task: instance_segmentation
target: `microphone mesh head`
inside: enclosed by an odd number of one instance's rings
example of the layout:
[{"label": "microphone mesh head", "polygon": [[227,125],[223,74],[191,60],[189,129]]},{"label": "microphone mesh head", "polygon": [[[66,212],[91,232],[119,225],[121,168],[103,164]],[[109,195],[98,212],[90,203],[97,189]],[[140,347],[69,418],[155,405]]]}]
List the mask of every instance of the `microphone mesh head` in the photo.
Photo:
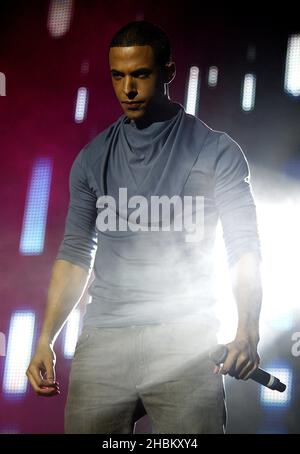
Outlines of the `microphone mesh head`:
[{"label": "microphone mesh head", "polygon": [[217,347],[210,352],[209,357],[215,364],[220,364],[224,362],[227,356],[228,350],[226,346],[224,345],[218,345]]}]

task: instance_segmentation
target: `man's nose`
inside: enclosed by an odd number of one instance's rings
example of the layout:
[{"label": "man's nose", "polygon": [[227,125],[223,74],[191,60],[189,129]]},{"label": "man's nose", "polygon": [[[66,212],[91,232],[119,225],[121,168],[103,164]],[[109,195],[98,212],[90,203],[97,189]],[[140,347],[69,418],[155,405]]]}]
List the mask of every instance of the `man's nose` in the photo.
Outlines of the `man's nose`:
[{"label": "man's nose", "polygon": [[131,99],[135,97],[137,94],[137,87],[136,87],[134,79],[131,77],[126,77],[125,76],[124,81],[123,89],[126,96]]}]

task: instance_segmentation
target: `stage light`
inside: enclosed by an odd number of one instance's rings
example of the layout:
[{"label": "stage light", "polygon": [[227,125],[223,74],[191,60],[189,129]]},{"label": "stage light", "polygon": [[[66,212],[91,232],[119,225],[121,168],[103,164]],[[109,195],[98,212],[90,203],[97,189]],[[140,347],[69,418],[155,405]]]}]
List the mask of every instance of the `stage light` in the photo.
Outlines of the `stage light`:
[{"label": "stage light", "polygon": [[86,75],[84,74],[88,74],[90,67],[90,65],[89,60],[85,59],[86,60],[83,60],[81,64],[81,68],[80,70],[81,74]]},{"label": "stage light", "polygon": [[59,38],[66,34],[70,27],[71,20],[73,11],[73,0],[51,0],[49,6],[48,18],[47,27],[51,36],[55,38]]},{"label": "stage light", "polygon": [[252,44],[249,44],[247,50],[247,60],[251,62],[255,61],[256,57],[256,46]]},{"label": "stage light", "polygon": [[0,96],[6,96],[6,77],[4,73],[0,72]]},{"label": "stage light", "polygon": [[256,82],[256,76],[250,73],[245,75],[244,80],[242,91],[242,109],[245,111],[250,111],[254,109],[255,102]]},{"label": "stage light", "polygon": [[83,87],[80,87],[77,92],[76,106],[75,111],[75,123],[79,123],[83,122],[86,117],[87,108],[88,102],[88,92],[87,88]]},{"label": "stage light", "polygon": [[283,393],[277,392],[268,388],[264,386],[261,387],[261,391],[260,398],[262,406],[267,407],[281,407],[279,408],[286,407],[290,404],[291,397],[292,381],[292,369],[285,367],[280,366],[273,367],[268,367],[264,368],[267,372],[276,377],[287,386],[285,391]]},{"label": "stage light", "polygon": [[70,315],[67,321],[65,332],[64,341],[64,356],[67,358],[72,358],[74,354],[75,349],[78,336],[79,329],[80,323],[80,312],[78,309],[74,309]]},{"label": "stage light", "polygon": [[211,87],[216,87],[218,82],[218,69],[216,66],[212,66],[209,68],[208,77],[208,85]]},{"label": "stage light", "polygon": [[26,371],[30,361],[34,334],[35,318],[34,312],[30,311],[18,311],[13,313],[10,324],[8,343],[4,374],[3,387],[4,393],[11,394],[22,394],[26,392],[27,386],[27,380]]},{"label": "stage light", "polygon": [[264,202],[257,203],[257,211],[259,231],[261,240],[262,254],[262,264],[261,268],[264,294],[261,317],[265,326],[269,328],[269,340],[273,339],[275,333],[274,329],[283,331],[292,328],[295,311],[299,312],[298,291],[298,255],[294,252],[298,250],[300,246],[299,237],[300,223],[299,202],[290,200],[276,203]]},{"label": "stage light", "polygon": [[38,255],[42,253],[44,248],[44,241],[46,224],[52,173],[52,160],[49,158],[41,158],[36,159],[33,166],[32,174],[27,194],[20,242],[19,251],[21,255]]},{"label": "stage light", "polygon": [[0,332],[0,356],[5,356],[6,354],[6,337],[4,333],[2,332]]},{"label": "stage light", "polygon": [[186,104],[185,109],[187,113],[193,115],[197,115],[198,108],[199,94],[199,68],[196,66],[192,66],[190,69],[189,77],[187,94],[186,99]]},{"label": "stage light", "polygon": [[293,96],[300,96],[300,34],[294,34],[289,37],[288,42],[286,60],[285,73],[284,88],[287,93]]}]

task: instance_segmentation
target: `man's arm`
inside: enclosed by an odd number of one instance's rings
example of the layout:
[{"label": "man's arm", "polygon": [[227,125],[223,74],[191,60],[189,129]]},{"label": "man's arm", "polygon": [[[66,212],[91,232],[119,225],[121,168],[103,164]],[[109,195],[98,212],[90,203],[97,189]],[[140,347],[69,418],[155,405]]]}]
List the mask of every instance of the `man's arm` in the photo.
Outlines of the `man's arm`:
[{"label": "man's arm", "polygon": [[92,266],[93,254],[97,246],[97,236],[95,226],[97,212],[96,207],[96,196],[89,186],[84,158],[84,148],[78,155],[73,164],[71,169],[69,182],[70,188],[70,202],[66,221],[64,237],[56,257],[48,292],[48,300],[42,329],[35,352],[27,371],[27,375],[34,390],[39,394],[45,396],[52,396],[58,393],[58,387],[55,381],[55,354],[53,348],[54,343],[68,316],[80,299],[85,289]]},{"label": "man's arm", "polygon": [[262,297],[262,290],[260,270],[261,255],[260,250],[260,243],[257,226],[256,209],[250,182],[250,173],[247,161],[240,147],[226,134],[222,134],[219,139],[215,173],[215,199],[222,224],[224,237],[232,280],[232,287],[238,310],[238,325],[236,334],[233,342],[227,344],[228,354],[222,368],[216,367],[215,372],[219,371],[224,374],[228,373],[237,378],[247,379],[252,372],[258,367],[259,361],[257,350],[259,339],[259,320]]},{"label": "man's arm", "polygon": [[56,260],[53,267],[48,293],[47,305],[43,324],[41,332],[34,355],[27,370],[27,376],[33,388],[38,395],[51,396],[58,393],[58,387],[55,382],[55,354],[53,350],[53,346],[56,339],[73,308],[77,305],[85,289],[89,275],[88,270],[64,260]]},{"label": "man's arm", "polygon": [[242,379],[247,379],[252,372],[258,367],[260,358],[257,352],[257,347],[259,340],[259,319],[262,300],[262,290],[260,268],[260,261],[255,253],[250,252],[243,255],[231,269],[232,283],[233,291],[237,306],[238,312],[238,324],[235,338],[232,343],[227,344],[228,352],[226,360],[221,368],[216,368],[216,371]]}]

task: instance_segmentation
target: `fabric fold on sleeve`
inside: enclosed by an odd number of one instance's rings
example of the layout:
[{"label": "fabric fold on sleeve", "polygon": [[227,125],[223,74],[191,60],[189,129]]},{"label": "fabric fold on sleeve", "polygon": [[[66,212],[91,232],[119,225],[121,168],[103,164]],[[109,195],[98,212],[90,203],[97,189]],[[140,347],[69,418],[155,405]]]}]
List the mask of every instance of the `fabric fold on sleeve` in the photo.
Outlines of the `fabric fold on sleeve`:
[{"label": "fabric fold on sleeve", "polygon": [[221,221],[228,262],[230,267],[234,265],[242,255],[248,252],[255,252],[261,261],[261,249],[257,223],[256,207],[252,191],[250,180],[250,173],[247,160],[242,150],[238,144],[225,133],[222,133],[219,138],[218,145],[218,155],[215,167],[215,201]]},{"label": "fabric fold on sleeve", "polygon": [[60,245],[56,259],[62,259],[82,267],[89,271],[91,268],[97,246],[97,237],[96,224],[97,210],[96,205],[97,197],[89,187],[83,161],[84,149],[82,149],[74,161],[71,168],[69,179],[70,200],[65,225],[64,237]]}]

